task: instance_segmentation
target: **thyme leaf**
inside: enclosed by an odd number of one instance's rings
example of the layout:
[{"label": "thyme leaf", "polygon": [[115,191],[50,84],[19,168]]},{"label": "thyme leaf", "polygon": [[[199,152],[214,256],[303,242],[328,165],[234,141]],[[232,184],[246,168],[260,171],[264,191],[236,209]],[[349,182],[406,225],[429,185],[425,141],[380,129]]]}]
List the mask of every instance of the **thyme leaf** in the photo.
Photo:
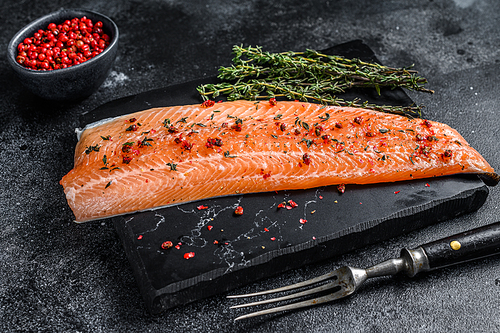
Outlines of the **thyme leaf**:
[{"label": "thyme leaf", "polygon": [[85,153],[88,155],[89,154],[94,151],[99,153],[100,147],[99,145],[93,145],[95,146],[90,146],[86,147]]},{"label": "thyme leaf", "polygon": [[150,138],[145,137],[141,142],[140,140],[139,147],[143,148],[141,147],[147,146],[152,147],[151,142],[155,141],[154,140]]},{"label": "thyme leaf", "polygon": [[171,163],[166,163],[167,166],[169,166],[171,171],[177,171],[176,166],[177,168],[177,164]]},{"label": "thyme leaf", "polygon": [[227,158],[235,158],[238,156],[234,155],[230,155],[230,153],[231,152],[228,151],[224,152],[224,157]]},{"label": "thyme leaf", "polygon": [[319,116],[319,117],[323,123],[324,122],[326,121],[330,118],[330,114],[329,113],[325,113],[325,116]]},{"label": "thyme leaf", "polygon": [[263,51],[261,47],[246,47],[234,45],[233,50],[233,65],[226,67],[220,67],[218,77],[222,82],[215,84],[207,84],[199,86],[197,90],[204,100],[224,94],[228,100],[244,99],[249,100],[258,100],[281,97],[291,100],[314,101],[327,105],[362,107],[384,112],[400,114],[413,117],[421,115],[421,106],[392,106],[371,104],[367,102],[361,103],[357,100],[347,101],[336,96],[352,88],[372,88],[380,95],[382,87],[393,89],[398,87],[421,92],[434,93],[429,89],[425,88],[426,79],[417,75],[417,71],[408,68],[394,68],[374,63],[365,62],[358,59],[350,59],[338,56],[326,55],[313,50],[307,50],[303,52],[292,52],[272,53]]}]

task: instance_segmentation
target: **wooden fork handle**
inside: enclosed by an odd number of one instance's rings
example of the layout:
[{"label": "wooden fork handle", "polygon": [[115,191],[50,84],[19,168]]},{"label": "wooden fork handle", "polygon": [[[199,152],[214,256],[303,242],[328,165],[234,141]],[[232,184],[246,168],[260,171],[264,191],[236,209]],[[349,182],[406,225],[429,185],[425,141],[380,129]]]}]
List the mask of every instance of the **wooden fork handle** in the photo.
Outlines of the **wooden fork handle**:
[{"label": "wooden fork handle", "polygon": [[430,270],[448,266],[464,262],[481,258],[500,253],[500,221],[492,224],[481,227],[428,243],[420,246],[423,250],[428,260]]}]

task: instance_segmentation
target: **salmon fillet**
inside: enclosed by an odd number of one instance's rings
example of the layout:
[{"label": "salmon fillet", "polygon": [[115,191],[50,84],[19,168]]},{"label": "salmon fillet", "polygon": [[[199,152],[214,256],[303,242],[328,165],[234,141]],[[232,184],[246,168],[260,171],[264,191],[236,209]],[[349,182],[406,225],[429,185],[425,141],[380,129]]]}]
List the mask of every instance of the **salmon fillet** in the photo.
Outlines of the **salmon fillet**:
[{"label": "salmon fillet", "polygon": [[491,181],[489,185],[498,183],[498,176],[482,156],[468,144],[457,131],[444,124],[357,108],[327,106],[298,102],[266,102],[235,101],[204,105],[190,105],[150,109],[89,125],[80,134],[74,157],[74,168],[60,181],[77,222],[81,222],[214,197],[257,192],[303,189],[330,185],[382,183],[466,173],[478,174]]}]

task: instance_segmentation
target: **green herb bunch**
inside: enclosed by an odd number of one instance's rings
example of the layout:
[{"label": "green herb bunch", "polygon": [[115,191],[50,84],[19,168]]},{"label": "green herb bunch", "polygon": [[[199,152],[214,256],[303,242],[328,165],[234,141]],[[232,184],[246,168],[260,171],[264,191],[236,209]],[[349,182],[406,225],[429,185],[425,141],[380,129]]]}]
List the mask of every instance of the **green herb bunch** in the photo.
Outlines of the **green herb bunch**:
[{"label": "green herb bunch", "polygon": [[374,88],[380,94],[380,87],[388,87],[392,89],[400,87],[411,90],[432,93],[433,91],[423,87],[428,82],[425,78],[419,77],[417,72],[409,68],[393,68],[374,63],[365,62],[358,59],[350,59],[338,56],[326,55],[316,51],[272,53],[263,51],[259,46],[246,48],[241,46],[233,46],[233,57],[231,67],[220,67],[218,78],[223,82],[215,84],[208,84],[202,85],[197,88],[204,100],[213,99],[223,94],[230,100],[244,99],[249,100],[269,99],[275,97],[284,97],[291,100],[312,101],[332,105],[362,107],[380,111],[415,116],[421,116],[421,106],[391,106],[370,104],[366,102],[360,103],[359,99],[347,101],[336,96],[354,87],[367,88]]}]

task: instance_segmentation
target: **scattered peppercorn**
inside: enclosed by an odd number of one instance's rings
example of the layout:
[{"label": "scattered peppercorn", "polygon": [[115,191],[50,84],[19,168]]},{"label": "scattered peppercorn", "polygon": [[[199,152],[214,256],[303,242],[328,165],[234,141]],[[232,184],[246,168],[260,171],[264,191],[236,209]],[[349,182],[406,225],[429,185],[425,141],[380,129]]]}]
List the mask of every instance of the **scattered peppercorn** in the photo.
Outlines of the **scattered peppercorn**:
[{"label": "scattered peppercorn", "polygon": [[175,126],[171,125],[170,124],[167,128],[169,133],[174,134],[179,132],[179,131]]},{"label": "scattered peppercorn", "polygon": [[166,241],[162,243],[161,248],[165,250],[168,249],[169,249],[173,247],[173,243],[170,241]]},{"label": "scattered peppercorn", "polygon": [[218,138],[207,138],[207,140],[206,144],[205,144],[207,148],[212,148],[214,146],[221,147],[223,144],[222,140]]},{"label": "scattered peppercorn", "polygon": [[132,145],[133,147],[134,142],[127,142],[122,145],[122,152],[125,153],[129,153],[131,150]]},{"label": "scattered peppercorn", "polygon": [[311,162],[310,156],[306,153],[303,156],[303,162],[305,165],[309,165]]},{"label": "scattered peppercorn", "polygon": [[195,253],[193,252],[189,252],[184,254],[184,259],[190,259],[194,257],[195,255]]},{"label": "scattered peppercorn", "polygon": [[425,155],[423,156],[427,156],[430,153],[431,149],[431,147],[425,145],[420,147],[420,154]]},{"label": "scattered peppercorn", "polygon": [[243,215],[243,207],[239,206],[235,209],[234,214],[237,215]]},{"label": "scattered peppercorn", "polygon": [[205,101],[200,105],[203,107],[212,107],[215,103],[215,101],[211,100],[207,100]]},{"label": "scattered peppercorn", "polygon": [[270,177],[271,177],[271,173],[270,171],[266,173],[263,173],[265,172],[261,169],[262,170],[261,173],[262,174],[264,179],[266,179]]},{"label": "scattered peppercorn", "polygon": [[135,124],[130,125],[127,129],[126,127],[126,131],[136,131],[138,130],[138,126]]},{"label": "scattered peppercorn", "polygon": [[324,143],[327,144],[331,142],[330,135],[324,134],[326,135],[321,136],[321,139],[322,137]]},{"label": "scattered peppercorn", "polygon": [[193,144],[185,140],[181,140],[178,138],[176,138],[175,142],[177,143],[181,143],[182,148],[187,151],[190,151],[192,149],[193,145]]},{"label": "scattered peppercorn", "polygon": [[241,132],[242,128],[243,121],[240,119],[238,117],[235,121],[235,123],[232,127],[232,129],[233,129],[238,132]]}]

